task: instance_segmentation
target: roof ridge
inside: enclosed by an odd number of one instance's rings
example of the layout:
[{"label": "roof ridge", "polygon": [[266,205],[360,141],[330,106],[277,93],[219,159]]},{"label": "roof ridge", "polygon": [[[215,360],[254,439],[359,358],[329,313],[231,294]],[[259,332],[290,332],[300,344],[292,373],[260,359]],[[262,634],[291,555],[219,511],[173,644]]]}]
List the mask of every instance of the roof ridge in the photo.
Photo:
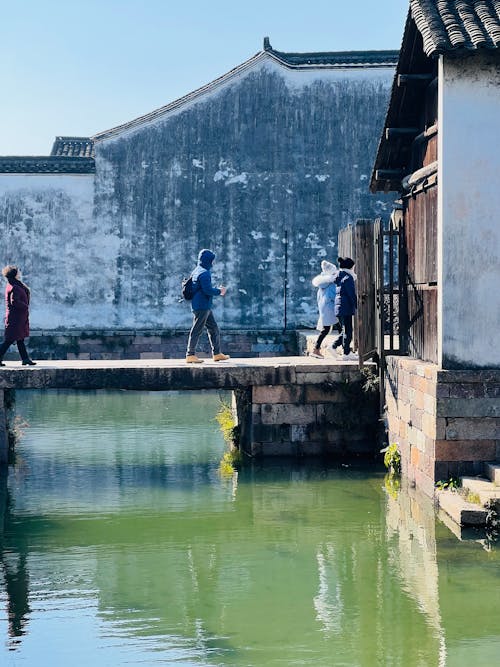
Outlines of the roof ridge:
[{"label": "roof ridge", "polygon": [[93,157],[66,156],[56,156],[52,155],[36,156],[0,156],[0,173],[69,173],[86,174],[95,172],[95,161]]},{"label": "roof ridge", "polygon": [[[131,120],[104,131],[97,133],[91,137],[92,140],[98,142],[125,131],[131,130],[158,117],[175,110],[196,99],[206,93],[216,89],[265,58],[270,58],[281,65],[291,70],[334,69],[343,67],[362,68],[365,63],[341,63],[346,56],[361,56],[365,54],[382,54],[387,56],[387,60],[373,65],[374,67],[391,66],[396,65],[399,52],[394,50],[366,51],[314,52],[304,54],[279,52],[271,48],[269,44],[265,48],[247,60],[208,83],[180,97],[165,105]],[[320,58],[324,56],[339,56],[339,63],[295,63],[282,57],[286,55],[290,58],[306,56]],[[367,58],[366,65],[369,65],[371,59]]]},{"label": "roof ridge", "polygon": [[241,72],[249,68],[257,61],[267,56],[266,51],[260,51],[250,58],[212,81],[180,97],[165,105],[131,120],[104,131],[97,133],[90,138],[94,141],[100,141],[123,131],[126,131],[176,109],[184,104],[193,100],[212,89],[217,88],[228,80],[236,76]]}]

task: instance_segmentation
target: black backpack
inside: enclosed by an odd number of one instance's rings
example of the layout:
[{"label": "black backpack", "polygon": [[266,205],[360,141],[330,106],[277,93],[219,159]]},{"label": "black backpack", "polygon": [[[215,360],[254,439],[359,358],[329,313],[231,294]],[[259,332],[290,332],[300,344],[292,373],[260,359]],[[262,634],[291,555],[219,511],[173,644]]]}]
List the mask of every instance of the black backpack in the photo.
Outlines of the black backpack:
[{"label": "black backpack", "polygon": [[194,294],[196,290],[191,276],[188,278],[183,278],[181,286],[181,294],[183,299],[189,301],[193,299]]}]

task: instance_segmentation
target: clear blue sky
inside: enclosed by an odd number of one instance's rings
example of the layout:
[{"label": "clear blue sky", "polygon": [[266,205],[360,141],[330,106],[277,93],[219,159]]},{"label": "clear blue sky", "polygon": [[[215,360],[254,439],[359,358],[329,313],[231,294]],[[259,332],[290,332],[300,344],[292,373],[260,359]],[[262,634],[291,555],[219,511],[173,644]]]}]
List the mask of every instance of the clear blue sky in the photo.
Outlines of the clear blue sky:
[{"label": "clear blue sky", "polygon": [[0,70],[2,94],[0,133],[0,155],[48,155],[55,135],[92,135],[155,109],[210,81],[241,63],[261,49],[263,36],[269,36],[274,49],[285,51],[331,51],[399,48],[408,5],[407,0],[314,0],[252,0],[245,2],[229,0],[5,0],[1,4],[0,45]]}]

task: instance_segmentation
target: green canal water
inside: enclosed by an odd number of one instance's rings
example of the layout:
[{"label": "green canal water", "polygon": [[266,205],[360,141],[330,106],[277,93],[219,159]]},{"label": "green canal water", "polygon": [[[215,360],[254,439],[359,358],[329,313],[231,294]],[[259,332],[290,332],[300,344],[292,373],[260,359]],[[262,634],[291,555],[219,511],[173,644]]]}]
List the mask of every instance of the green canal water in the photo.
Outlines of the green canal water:
[{"label": "green canal water", "polygon": [[16,411],[29,423],[18,445],[16,461],[0,484],[0,518],[4,529],[0,541],[0,663],[1,667],[242,666],[261,667],[304,666],[488,666],[500,663],[500,551],[484,549],[477,541],[460,542],[434,515],[431,503],[409,491],[396,493],[384,484],[384,471],[357,465],[337,466],[322,462],[249,464],[238,474],[220,477],[218,467],[225,447],[214,418],[220,398],[215,393],[33,392],[17,393]]}]

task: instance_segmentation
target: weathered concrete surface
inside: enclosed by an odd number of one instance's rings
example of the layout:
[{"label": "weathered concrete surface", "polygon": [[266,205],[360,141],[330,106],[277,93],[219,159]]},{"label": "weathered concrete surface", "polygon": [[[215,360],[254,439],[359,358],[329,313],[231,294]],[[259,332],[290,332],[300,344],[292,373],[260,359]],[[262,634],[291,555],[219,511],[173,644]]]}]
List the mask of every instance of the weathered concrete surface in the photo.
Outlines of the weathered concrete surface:
[{"label": "weathered concrete surface", "polygon": [[161,360],[153,359],[109,361],[38,361],[35,367],[22,367],[19,362],[13,362],[0,370],[0,389],[114,389],[147,390],[232,389],[259,386],[289,385],[313,383],[318,381],[337,382],[357,371],[357,362],[324,361],[300,357],[268,357],[270,358],[236,359],[217,363],[209,360],[199,365],[188,365],[182,360]]},{"label": "weathered concrete surface", "polygon": [[478,526],[484,526],[486,518],[486,510],[479,505],[467,502],[460,494],[452,491],[445,490],[436,493],[438,506],[459,525]]}]

